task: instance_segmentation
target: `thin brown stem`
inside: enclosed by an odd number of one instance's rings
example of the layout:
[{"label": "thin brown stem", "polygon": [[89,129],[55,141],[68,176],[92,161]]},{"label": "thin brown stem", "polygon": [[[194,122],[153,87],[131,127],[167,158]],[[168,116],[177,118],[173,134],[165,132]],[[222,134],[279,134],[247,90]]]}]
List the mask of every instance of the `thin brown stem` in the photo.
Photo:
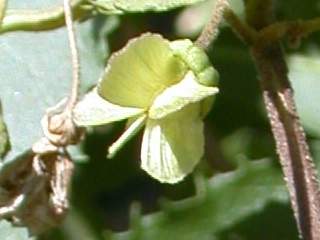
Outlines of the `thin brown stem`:
[{"label": "thin brown stem", "polygon": [[238,36],[242,41],[249,45],[259,44],[261,48],[264,46],[271,45],[285,38],[294,39],[299,39],[307,36],[315,32],[320,31],[320,18],[316,18],[308,20],[284,21],[280,22],[276,22],[261,28],[260,30],[256,29],[244,22],[229,8],[227,8],[224,13],[224,18]]},{"label": "thin brown stem", "polygon": [[78,96],[80,84],[80,69],[79,56],[77,47],[75,34],[73,24],[71,7],[70,0],[64,0],[64,2],[65,20],[68,34],[69,44],[71,52],[72,64],[72,83],[71,92],[68,101],[66,108],[67,107],[71,112],[78,99]]},{"label": "thin brown stem", "polygon": [[272,130],[276,143],[278,153],[287,185],[290,194],[292,206],[301,236],[306,240],[315,240],[319,239],[320,233],[320,206],[319,185],[317,179],[317,173],[306,141],[305,134],[300,122],[293,97],[293,91],[288,78],[288,72],[281,47],[279,42],[269,43],[268,40],[263,38],[264,30],[274,21],[273,8],[273,0],[264,1],[252,0],[248,1],[256,8],[250,9],[246,6],[250,21],[249,24],[254,28],[259,31],[259,36],[256,43],[251,47],[252,51],[252,55],[258,70],[265,103]]},{"label": "thin brown stem", "polygon": [[320,234],[320,211],[320,199],[317,178],[317,174],[306,141],[305,134],[301,126],[293,98],[293,92],[288,79],[286,66],[281,49],[278,44],[263,49],[252,47],[252,54],[259,73],[265,103],[273,134],[276,141],[277,150],[283,170],[291,198],[292,205],[301,235],[307,240],[316,240]]},{"label": "thin brown stem", "polygon": [[298,38],[299,39],[319,30],[320,32],[320,18],[313,18],[315,19],[305,20],[288,21],[278,22],[274,23],[268,26],[267,26],[261,30],[260,37],[263,41],[259,41],[267,44],[271,44],[280,40],[286,37],[288,37],[294,39]]},{"label": "thin brown stem", "polygon": [[253,44],[258,36],[258,35],[257,31],[252,28],[240,19],[239,18],[230,8],[227,8],[223,15],[226,22],[231,26],[233,30],[238,36],[242,41],[249,45]]},{"label": "thin brown stem", "polygon": [[[272,130],[275,140],[280,161],[291,198],[291,202],[301,236],[306,240],[318,240],[320,235],[320,201],[319,186],[317,178],[317,174],[306,140],[305,134],[300,122],[297,112],[293,96],[293,92],[288,77],[288,72],[284,57],[279,41],[283,37],[294,34],[301,35],[301,29],[307,33],[320,29],[320,21],[317,19],[301,22],[301,21],[271,24],[274,20],[273,11],[273,1],[246,0],[246,17],[248,25],[241,23],[235,16],[225,15],[228,22],[237,33],[251,48],[252,55],[258,71],[265,104]],[[250,37],[250,32],[255,32],[254,37]]]},{"label": "thin brown stem", "polygon": [[201,48],[204,49],[208,49],[211,44],[215,39],[218,33],[218,27],[222,19],[224,10],[229,7],[229,4],[227,0],[217,0],[215,4],[211,19],[210,20],[204,28],[200,35],[196,41],[195,44]]}]

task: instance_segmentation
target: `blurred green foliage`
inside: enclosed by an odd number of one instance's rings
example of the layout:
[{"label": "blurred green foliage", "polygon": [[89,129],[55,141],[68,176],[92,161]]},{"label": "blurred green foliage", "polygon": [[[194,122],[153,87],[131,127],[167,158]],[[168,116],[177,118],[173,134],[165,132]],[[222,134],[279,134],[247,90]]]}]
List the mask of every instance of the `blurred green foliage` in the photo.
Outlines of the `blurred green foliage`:
[{"label": "blurred green foliage", "polygon": [[[123,123],[88,129],[87,137],[80,147],[72,149],[72,156],[77,163],[73,180],[70,214],[61,226],[38,238],[44,240],[92,240],[167,239],[254,240],[258,239],[293,240],[299,238],[276,154],[274,144],[263,105],[257,75],[248,50],[237,38],[225,24],[209,55],[215,67],[221,75],[220,91],[213,109],[206,120],[206,155],[195,173],[176,185],[161,184],[152,179],[138,167],[141,136],[134,139],[112,160],[106,159],[106,148],[122,133]],[[9,161],[30,146],[41,134],[39,122],[45,108],[52,105],[68,91],[71,72],[65,28],[53,31],[34,33],[12,33],[1,36],[0,46],[2,50],[0,71],[2,72],[0,95],[3,104],[4,118],[8,126],[12,149],[6,160]],[[212,1],[204,1],[201,5],[175,9],[167,12],[153,13],[124,14],[118,17],[98,15],[91,20],[78,24],[77,30],[81,54],[83,89],[88,91],[97,80],[110,53],[119,49],[131,38],[147,31],[160,33],[171,40],[186,37],[195,38],[210,15]],[[320,114],[319,95],[320,84],[319,33],[302,40],[301,48],[291,49],[284,43],[290,71],[290,79],[295,90],[298,109],[307,132],[316,163],[320,162]],[[277,1],[276,12],[279,19],[308,19],[319,15],[320,7],[317,0],[300,1],[299,0]],[[14,0],[9,2],[9,7],[33,8],[58,4],[56,0],[38,0],[22,2]],[[243,7],[239,1],[232,1],[232,7],[243,17]]]}]

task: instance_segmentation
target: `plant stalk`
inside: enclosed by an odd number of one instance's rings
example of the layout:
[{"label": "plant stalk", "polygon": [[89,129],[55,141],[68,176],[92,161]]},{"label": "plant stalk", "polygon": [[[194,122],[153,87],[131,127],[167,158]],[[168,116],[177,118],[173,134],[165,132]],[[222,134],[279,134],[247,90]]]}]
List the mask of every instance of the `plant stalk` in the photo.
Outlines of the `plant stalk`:
[{"label": "plant stalk", "polygon": [[276,144],[277,151],[290,195],[291,203],[298,226],[299,231],[303,239],[308,240],[318,240],[320,236],[320,203],[319,184],[317,178],[317,173],[309,150],[304,131],[301,125],[294,100],[292,88],[288,76],[288,71],[283,52],[279,42],[269,42],[267,38],[263,38],[264,30],[273,23],[274,19],[273,10],[273,0],[247,0],[246,5],[247,23],[254,29],[259,32],[259,36],[256,41],[251,47],[252,56],[258,71],[265,105]]},{"label": "plant stalk", "polygon": [[319,185],[317,179],[317,174],[306,140],[305,134],[298,117],[295,104],[293,98],[293,91],[290,85],[287,73],[287,68],[282,51],[279,44],[275,44],[263,49],[252,47],[252,55],[259,73],[263,96],[265,104],[272,130],[276,143],[278,153],[291,199],[291,202],[300,233],[305,240],[314,240],[319,239],[320,233],[320,204]]},{"label": "plant stalk", "polygon": [[211,17],[210,21],[207,24],[202,31],[200,35],[195,42],[195,45],[205,50],[207,50],[215,39],[218,33],[218,27],[221,22],[223,18],[223,13],[225,10],[229,5],[228,0],[217,0],[214,7]]},{"label": "plant stalk", "polygon": [[66,108],[70,110],[72,112],[75,105],[78,99],[79,90],[80,84],[80,64],[79,57],[74,29],[73,22],[72,11],[70,1],[72,0],[63,0],[64,3],[65,21],[67,29],[72,62],[72,82],[71,91]]},{"label": "plant stalk", "polygon": [[318,178],[305,136],[296,108],[293,95],[293,91],[288,78],[288,71],[283,52],[279,42],[282,38],[294,35],[299,38],[314,31],[320,30],[320,20],[317,18],[305,21],[274,22],[272,0],[263,1],[257,0],[245,0],[246,8],[246,15],[247,23],[242,22],[230,9],[225,12],[224,17],[239,37],[250,47],[253,59],[258,70],[263,97],[272,130],[276,143],[277,151],[290,195],[291,203],[297,223],[300,234],[304,240],[318,240],[320,235],[320,199]]}]

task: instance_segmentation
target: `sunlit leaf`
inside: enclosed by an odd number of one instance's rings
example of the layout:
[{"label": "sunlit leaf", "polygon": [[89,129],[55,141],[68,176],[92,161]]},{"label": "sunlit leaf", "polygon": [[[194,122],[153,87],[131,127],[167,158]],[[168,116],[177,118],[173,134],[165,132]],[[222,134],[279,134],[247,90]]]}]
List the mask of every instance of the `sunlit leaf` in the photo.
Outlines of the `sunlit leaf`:
[{"label": "sunlit leaf", "polygon": [[[28,32],[15,32],[2,35],[0,43],[2,53],[0,57],[1,64],[0,71],[5,74],[5,77],[1,77],[0,82],[1,88],[0,93],[4,111],[3,113],[10,135],[11,144],[12,150],[7,154],[6,159],[12,159],[26,150],[42,135],[40,121],[47,108],[54,105],[60,100],[69,94],[71,85],[71,60],[66,31],[65,27],[54,31],[36,33]],[[94,35],[93,31],[96,27],[95,19],[76,26],[77,34],[77,39],[79,47],[81,60],[81,65],[82,93],[96,82],[101,72],[103,65],[103,60],[106,54],[105,41],[105,36],[103,32]],[[14,6],[20,6],[18,3]]]},{"label": "sunlit leaf", "polygon": [[88,0],[91,4],[97,7],[102,11],[107,14],[122,14],[128,12],[138,12],[155,11],[157,12],[170,10],[175,8],[193,4],[204,1],[206,0],[155,0],[151,1],[147,0],[129,0],[131,1],[125,0]]}]

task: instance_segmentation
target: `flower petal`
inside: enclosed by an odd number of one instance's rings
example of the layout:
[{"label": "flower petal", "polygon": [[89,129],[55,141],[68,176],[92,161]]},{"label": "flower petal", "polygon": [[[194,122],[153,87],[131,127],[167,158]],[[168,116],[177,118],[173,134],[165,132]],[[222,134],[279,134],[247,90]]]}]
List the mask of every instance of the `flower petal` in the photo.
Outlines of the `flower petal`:
[{"label": "flower petal", "polygon": [[185,64],[178,57],[174,56],[172,51],[169,45],[169,41],[156,34],[149,33],[132,40],[120,51],[112,56],[106,69],[105,73],[99,83],[98,87],[98,91],[101,96],[111,102],[122,106],[144,108],[149,107],[156,96],[162,91],[169,86],[176,83],[182,79],[185,74],[186,70]]},{"label": "flower petal", "polygon": [[219,91],[217,87],[208,87],[200,84],[195,80],[195,76],[193,72],[189,71],[181,82],[170,87],[163,91],[154,101],[149,111],[149,117],[153,119],[160,119],[165,117],[169,114],[177,111],[189,104],[192,103],[198,102],[207,97],[215,95]]},{"label": "flower petal", "polygon": [[144,112],[144,109],[136,108],[122,107],[111,103],[100,97],[95,88],[94,90],[87,94],[85,96],[80,102],[78,102],[74,110],[73,115],[75,123],[80,126],[100,125],[122,120],[131,117],[138,115]]},{"label": "flower petal", "polygon": [[157,179],[161,182],[170,183],[175,183],[181,180],[189,173],[193,170],[195,166],[201,158],[204,152],[204,144],[203,123],[200,117],[200,104],[191,104],[180,111],[170,115],[166,118],[158,120],[148,119],[144,133],[143,138],[141,154],[141,167],[153,177]]},{"label": "flower petal", "polygon": [[113,158],[115,155],[125,143],[127,143],[142,127],[145,123],[146,119],[146,113],[135,120],[125,131],[108,149],[108,158]]}]

